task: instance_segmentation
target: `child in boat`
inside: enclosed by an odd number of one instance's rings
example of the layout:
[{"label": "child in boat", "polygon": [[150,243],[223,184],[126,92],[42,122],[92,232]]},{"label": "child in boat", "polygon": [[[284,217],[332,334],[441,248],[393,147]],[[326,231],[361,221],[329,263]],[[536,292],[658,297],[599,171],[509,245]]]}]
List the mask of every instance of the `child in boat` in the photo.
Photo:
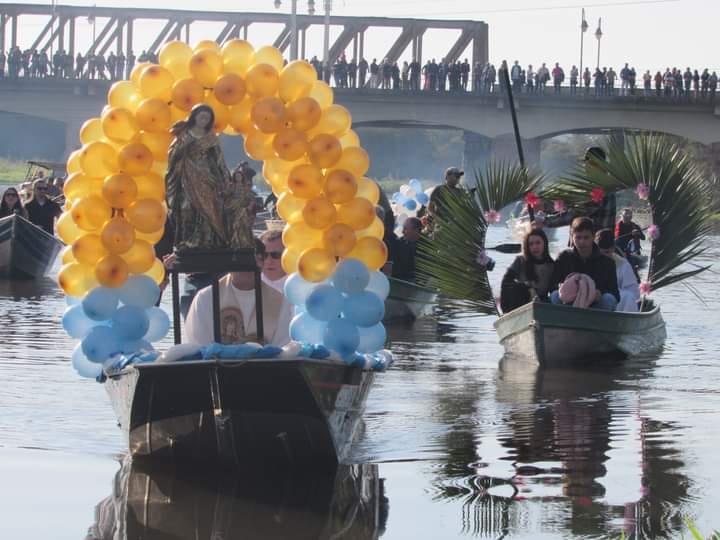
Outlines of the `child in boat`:
[{"label": "child in boat", "polygon": [[617,311],[632,312],[637,312],[640,295],[639,285],[633,269],[628,260],[617,252],[613,231],[609,229],[604,229],[597,232],[595,239],[598,246],[601,252],[612,259],[616,267],[617,278],[620,300],[616,309]]},{"label": "child in boat", "polygon": [[506,313],[536,299],[546,302],[550,286],[555,264],[549,253],[548,238],[542,229],[533,229],[524,236],[522,244],[522,254],[518,256],[507,270],[503,278],[501,288],[501,309]]}]

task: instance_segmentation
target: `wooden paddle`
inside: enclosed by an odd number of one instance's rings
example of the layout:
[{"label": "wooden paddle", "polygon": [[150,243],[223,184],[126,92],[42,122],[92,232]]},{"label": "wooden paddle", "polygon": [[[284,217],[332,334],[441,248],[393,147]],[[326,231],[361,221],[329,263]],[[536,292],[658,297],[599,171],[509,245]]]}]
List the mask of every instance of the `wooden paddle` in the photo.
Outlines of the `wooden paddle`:
[{"label": "wooden paddle", "polygon": [[485,250],[489,250],[496,251],[503,253],[510,254],[520,253],[522,248],[521,249],[521,244],[517,243],[504,243],[506,244],[501,244],[494,247],[485,247]]}]

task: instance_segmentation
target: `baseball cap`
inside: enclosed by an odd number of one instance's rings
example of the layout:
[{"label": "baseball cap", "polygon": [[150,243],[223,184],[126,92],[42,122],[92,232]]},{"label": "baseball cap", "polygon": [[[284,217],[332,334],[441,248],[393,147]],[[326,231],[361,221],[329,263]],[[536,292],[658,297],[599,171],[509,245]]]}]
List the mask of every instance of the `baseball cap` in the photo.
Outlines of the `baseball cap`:
[{"label": "baseball cap", "polygon": [[446,169],[445,174],[445,178],[449,175],[457,176],[459,177],[464,175],[464,171],[463,171],[456,167],[450,167]]}]

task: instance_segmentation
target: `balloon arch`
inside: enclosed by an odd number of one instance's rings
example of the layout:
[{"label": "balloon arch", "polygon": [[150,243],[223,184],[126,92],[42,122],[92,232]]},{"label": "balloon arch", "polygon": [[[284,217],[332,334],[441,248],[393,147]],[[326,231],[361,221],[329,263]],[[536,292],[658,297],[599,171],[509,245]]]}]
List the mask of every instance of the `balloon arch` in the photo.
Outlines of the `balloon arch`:
[{"label": "balloon arch", "polygon": [[262,173],[278,198],[277,209],[284,221],[282,266],[289,275],[284,293],[297,311],[290,328],[292,340],[310,344],[322,344],[347,361],[382,349],[384,343],[383,302],[389,291],[388,281],[380,271],[387,258],[383,225],[375,213],[380,188],[365,176],[370,161],[351,125],[351,116],[345,108],[333,103],[333,92],[307,61],[293,61],[286,65],[279,49],[267,46],[256,50],[245,40],[232,40],[220,47],[215,41],[201,41],[193,49],[179,40],[167,43],[159,53],[159,64],[142,63],[135,66],[129,80],[113,83],[100,116],[86,121],[80,131],[81,148],[70,155],[67,165],[69,176],[64,189],[67,203],[56,229],[66,246],[58,279],[70,305],[62,321],[70,336],[80,339],[72,360],[81,375],[96,377],[111,356],[152,349],[151,342],[164,338],[169,329],[169,316],[155,305],[164,276],[163,263],[156,258],[153,246],[161,239],[166,219],[165,184],[168,150],[173,138],[169,130],[174,122],[186,119],[192,107],[202,102],[213,108],[216,132],[242,136],[247,156],[264,162]]}]

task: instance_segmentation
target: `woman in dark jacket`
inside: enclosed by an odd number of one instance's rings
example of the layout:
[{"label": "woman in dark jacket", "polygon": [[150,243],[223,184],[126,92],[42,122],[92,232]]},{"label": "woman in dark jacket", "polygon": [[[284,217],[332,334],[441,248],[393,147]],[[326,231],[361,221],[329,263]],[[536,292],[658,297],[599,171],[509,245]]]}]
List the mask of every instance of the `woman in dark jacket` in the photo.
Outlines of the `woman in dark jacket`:
[{"label": "woman in dark jacket", "polygon": [[5,191],[2,197],[2,200],[0,204],[0,218],[6,217],[14,214],[18,214],[26,219],[28,218],[27,212],[21,202],[17,189],[13,187],[9,187]]},{"label": "woman in dark jacket", "polygon": [[525,235],[522,245],[522,254],[518,255],[506,272],[503,278],[501,288],[501,309],[506,313],[515,309],[537,298],[546,302],[554,267],[554,262],[549,253],[548,238],[541,229],[534,229]]}]

